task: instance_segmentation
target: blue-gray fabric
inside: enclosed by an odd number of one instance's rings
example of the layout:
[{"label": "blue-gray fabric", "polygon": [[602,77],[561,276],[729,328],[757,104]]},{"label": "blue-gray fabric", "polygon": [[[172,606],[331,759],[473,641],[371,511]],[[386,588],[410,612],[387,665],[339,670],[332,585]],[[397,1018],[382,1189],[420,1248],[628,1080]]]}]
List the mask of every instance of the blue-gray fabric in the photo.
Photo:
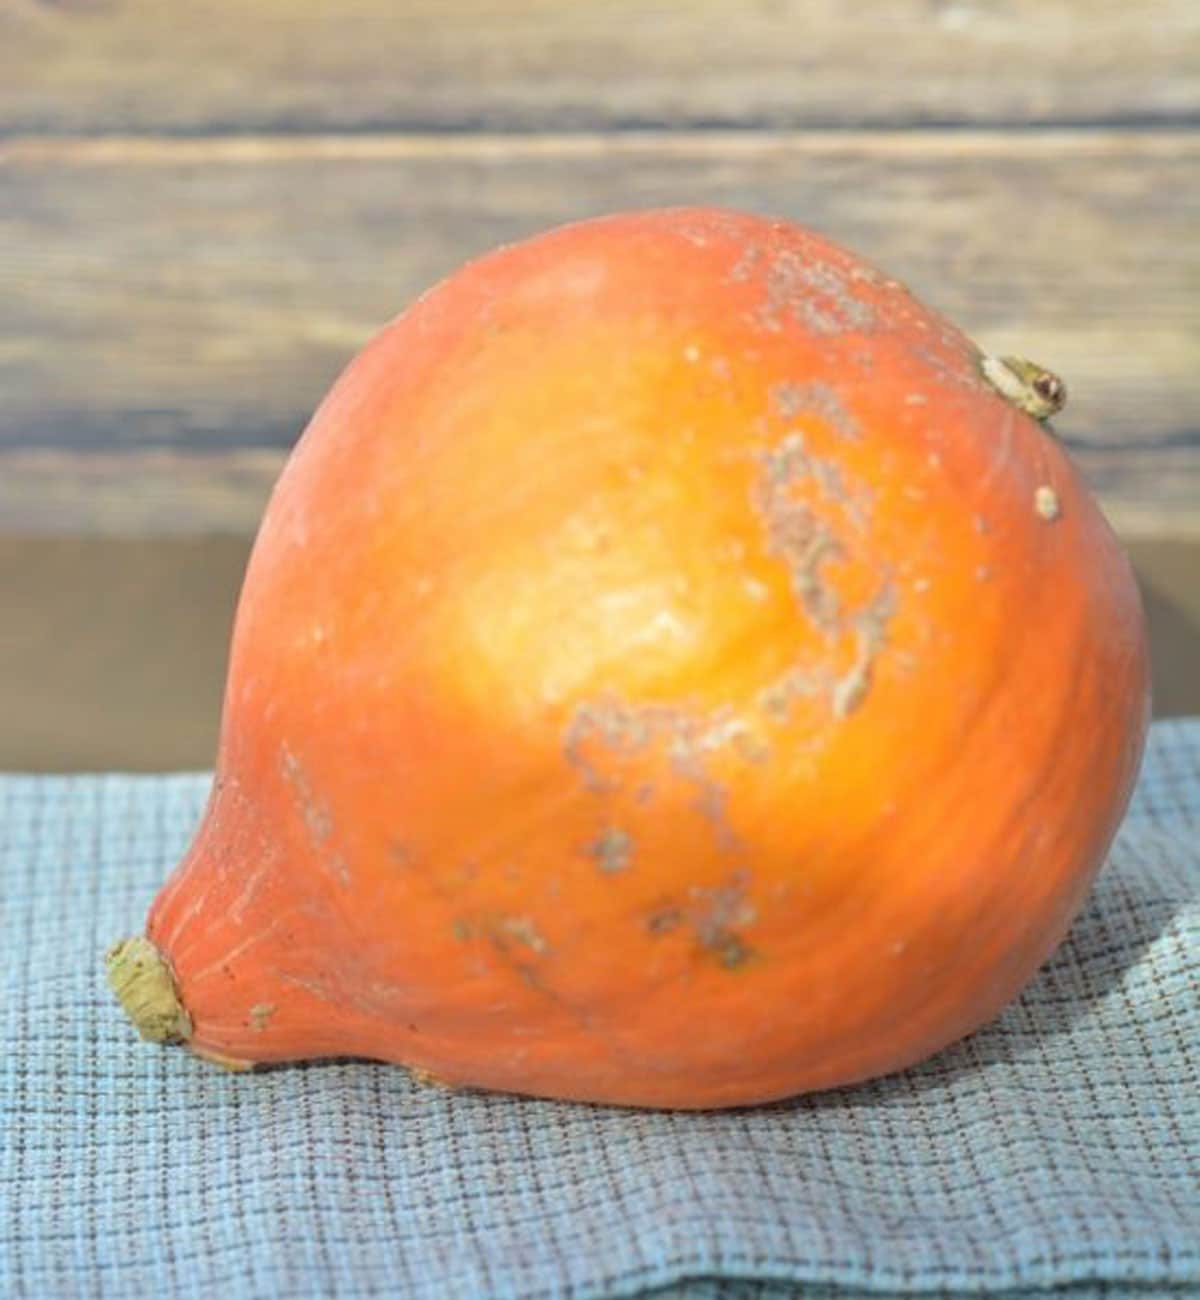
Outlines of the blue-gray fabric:
[{"label": "blue-gray fabric", "polygon": [[0,903],[4,942],[0,988],[0,1297],[61,1297],[429,1297],[619,1297],[654,1292],[663,1300],[831,1300],[851,1295],[1177,1296],[1200,1295],[1200,720],[1156,724],[1134,804],[1088,905],[1062,948],[1021,999],[990,1026],[916,1069],[871,1084],[748,1111],[705,1114],[636,1112],[445,1091],[416,1084],[399,1068],[341,1061],[238,1076],[139,1041],[102,984],[100,956],[109,941],[139,927],[148,903],[195,827],[208,786],[206,776],[0,777]]}]

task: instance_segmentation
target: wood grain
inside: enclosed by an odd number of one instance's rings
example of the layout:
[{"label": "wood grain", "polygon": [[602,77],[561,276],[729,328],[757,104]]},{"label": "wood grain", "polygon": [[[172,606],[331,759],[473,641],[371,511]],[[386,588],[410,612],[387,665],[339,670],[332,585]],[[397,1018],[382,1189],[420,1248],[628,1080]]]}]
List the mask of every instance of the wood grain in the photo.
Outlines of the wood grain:
[{"label": "wood grain", "polygon": [[334,5],[292,0],[187,0],[6,0],[0,7],[0,128],[9,132],[164,132],[355,129],[465,129],[554,130],[640,125],[857,125],[1194,120],[1200,105],[1200,7],[1188,0],[897,0],[635,0],[571,3],[552,0],[353,0]]},{"label": "wood grain", "polygon": [[248,529],[279,459],[332,379],[369,335],[427,285],[476,252],[551,224],[615,208],[699,201],[754,208],[804,220],[870,257],[993,350],[1031,355],[1067,378],[1072,400],[1057,425],[1104,493],[1137,528],[1188,527],[1200,513],[1200,298],[1199,137],[1158,132],[1019,132],[700,133],[512,138],[399,136],[164,140],[23,140],[0,148],[0,495],[0,523],[96,529]]},{"label": "wood grain", "polygon": [[[272,486],[284,463],[286,452],[264,448],[206,453],[182,451],[128,451],[74,452],[0,449],[0,535],[159,537],[206,535],[249,536],[255,531]],[[1200,543],[1200,445],[1192,445],[1146,450],[1072,445],[1070,451],[1088,479],[1112,525],[1125,540],[1166,538]]]}]

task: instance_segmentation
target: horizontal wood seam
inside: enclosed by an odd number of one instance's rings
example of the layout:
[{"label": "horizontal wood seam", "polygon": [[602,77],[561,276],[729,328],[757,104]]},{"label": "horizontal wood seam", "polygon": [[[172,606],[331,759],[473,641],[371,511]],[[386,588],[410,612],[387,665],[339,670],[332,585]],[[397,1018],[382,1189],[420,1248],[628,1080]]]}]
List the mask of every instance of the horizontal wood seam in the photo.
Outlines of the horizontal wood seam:
[{"label": "horizontal wood seam", "polygon": [[849,150],[877,152],[891,157],[959,155],[968,141],[973,156],[1047,156],[1069,148],[1077,158],[1132,152],[1148,157],[1200,156],[1200,130],[1090,129],[1057,128],[1033,132],[1024,127],[945,131],[930,129],[833,129],[805,128],[751,131],[732,129],[501,133],[355,132],[199,134],[43,135],[0,135],[0,163],[12,165],[49,164],[167,164],[177,162],[250,163],[331,159],[374,161],[400,159],[581,157],[602,154],[629,156],[665,153],[672,156],[758,155],[778,149],[833,154]]},{"label": "horizontal wood seam", "polygon": [[[989,132],[1054,133],[1104,133],[1116,131],[1182,133],[1200,129],[1200,112],[1147,112],[1088,115],[1061,115],[1029,118],[1001,115],[983,118],[916,116],[905,119],[845,118],[809,118],[791,121],[776,113],[753,116],[699,116],[676,119],[634,117],[597,120],[594,126],[580,125],[577,133],[611,136],[650,134],[681,135],[719,133],[750,135],[795,131],[847,135],[869,132],[880,134],[939,133],[970,135]],[[419,136],[437,139],[479,135],[499,139],[520,139],[555,134],[536,122],[505,122],[480,114],[430,121],[400,117],[362,120],[349,125],[328,126],[317,116],[280,122],[271,119],[179,125],[159,124],[142,129],[100,127],[93,131],[76,129],[65,131],[52,125],[26,122],[14,127],[0,122],[0,140],[213,139],[235,139],[249,135],[289,138],[313,136]]]}]

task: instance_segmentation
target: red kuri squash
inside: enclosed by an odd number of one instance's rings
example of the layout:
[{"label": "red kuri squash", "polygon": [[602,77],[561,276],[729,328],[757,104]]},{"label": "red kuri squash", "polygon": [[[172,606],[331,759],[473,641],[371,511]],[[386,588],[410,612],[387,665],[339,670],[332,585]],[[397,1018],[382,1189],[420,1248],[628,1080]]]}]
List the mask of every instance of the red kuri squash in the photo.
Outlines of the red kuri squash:
[{"label": "red kuri squash", "polygon": [[195,841],[151,908],[146,935],[112,951],[109,974],[143,1034],[232,1065],[348,1054],[399,1062],[451,1084],[634,1105],[704,1107],[751,1103],[875,1076],[919,1060],[996,1015],[1059,943],[1103,859],[1129,796],[1147,725],[1147,660],[1140,602],[1123,553],[1045,420],[1063,400],[1058,380],[1028,363],[986,357],[950,324],[861,260],[797,225],[722,210],[680,209],[613,216],[566,227],[482,257],[427,293],[362,351],[322,403],[280,478],[254,549],[237,614],[214,791]]}]

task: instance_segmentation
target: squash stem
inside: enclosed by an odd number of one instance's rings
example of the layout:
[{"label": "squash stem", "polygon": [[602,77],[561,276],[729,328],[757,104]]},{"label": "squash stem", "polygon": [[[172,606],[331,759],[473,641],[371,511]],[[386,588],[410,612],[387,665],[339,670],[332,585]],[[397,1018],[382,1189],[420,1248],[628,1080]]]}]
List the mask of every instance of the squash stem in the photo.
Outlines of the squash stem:
[{"label": "squash stem", "polygon": [[192,1020],[183,1004],[169,963],[149,939],[138,935],[116,943],[106,952],[105,961],[108,984],[143,1039],[163,1044],[186,1042],[192,1035]]},{"label": "squash stem", "polygon": [[999,393],[1021,410],[1043,423],[1062,409],[1067,397],[1066,386],[1058,376],[1036,363],[1014,356],[984,356],[981,362],[982,375]]}]

